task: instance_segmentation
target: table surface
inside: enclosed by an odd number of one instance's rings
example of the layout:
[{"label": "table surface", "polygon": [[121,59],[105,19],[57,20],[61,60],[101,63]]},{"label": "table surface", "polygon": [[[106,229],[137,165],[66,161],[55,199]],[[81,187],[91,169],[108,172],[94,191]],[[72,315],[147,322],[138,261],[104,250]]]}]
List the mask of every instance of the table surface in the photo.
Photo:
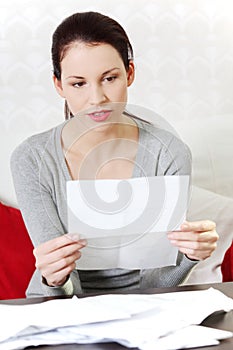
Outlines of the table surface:
[{"label": "table surface", "polygon": [[[227,283],[205,284],[188,286],[184,286],[168,288],[159,288],[136,291],[129,293],[138,293],[155,294],[171,292],[197,290],[202,290],[211,287],[215,288],[221,291],[226,295],[233,298],[233,282],[229,282]],[[126,350],[127,348],[115,343],[104,343],[102,344],[90,344],[86,345],[76,344],[48,346],[28,347],[27,346],[27,350],[36,350],[34,349],[43,350],[97,350]],[[202,326],[203,325],[224,330],[233,331],[233,310],[227,313],[219,312],[214,314],[210,316],[202,322]],[[7,303],[8,304],[23,304],[38,303],[49,300],[54,299],[50,297],[42,297],[40,298],[21,299],[9,300],[4,300],[0,301],[1,304]],[[233,337],[222,341],[219,345],[215,346],[207,347],[198,347],[199,350],[233,350]]]}]

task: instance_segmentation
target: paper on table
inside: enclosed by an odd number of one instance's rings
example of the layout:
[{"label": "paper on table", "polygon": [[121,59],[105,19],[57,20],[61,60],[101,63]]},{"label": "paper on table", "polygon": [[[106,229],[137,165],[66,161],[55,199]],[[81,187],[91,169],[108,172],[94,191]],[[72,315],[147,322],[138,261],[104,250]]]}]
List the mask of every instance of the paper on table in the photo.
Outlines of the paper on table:
[{"label": "paper on table", "polygon": [[[233,309],[233,300],[213,288],[208,290],[150,295],[106,295],[79,299],[75,298],[71,300],[56,300],[56,304],[51,301],[37,305],[27,305],[26,318],[28,328],[19,334],[15,334],[15,330],[8,322],[8,329],[9,338],[4,342],[0,342],[0,350],[12,350],[34,345],[48,344],[81,343],[93,343],[107,341],[114,341],[129,347],[137,347],[143,350],[165,350],[178,349],[182,346],[190,347],[198,344],[198,346],[216,344],[218,339],[223,339],[232,336],[232,332],[227,332],[206,328],[189,328],[188,326],[200,322],[210,314],[216,311]],[[9,310],[12,323],[17,322],[19,307],[10,305],[0,305],[1,320],[5,320]],[[51,310],[55,311],[55,306],[57,311],[50,315]],[[49,332],[44,327],[51,328]],[[82,314],[86,310],[85,316]],[[31,327],[36,324],[36,327]]]},{"label": "paper on table", "polygon": [[[219,344],[219,340],[230,338],[233,334],[231,332],[199,326],[188,326],[177,331],[168,336],[161,338],[156,341],[155,339],[143,342],[143,344],[136,346],[142,350],[172,350],[197,347],[200,346],[207,346]],[[0,344],[0,350],[9,350],[22,349],[33,346],[39,346],[43,344],[49,345],[74,343],[85,344],[114,341],[113,339],[89,336],[83,336],[78,334],[78,329],[75,333],[73,328],[69,327],[54,330],[43,334],[39,334],[33,337],[14,338],[3,344]],[[132,347],[132,345],[119,339],[118,343],[127,346]]]},{"label": "paper on table", "polygon": [[139,347],[142,350],[172,350],[190,348],[194,348],[215,345],[219,344],[219,340],[228,338],[232,337],[232,332],[221,330],[211,328],[197,325],[190,325],[157,340],[147,341]]},{"label": "paper on table", "polygon": [[76,296],[71,299],[66,299],[62,300],[56,299],[39,304],[23,305],[0,305],[0,312],[1,316],[0,323],[0,327],[1,331],[0,336],[0,342],[6,339],[13,334],[15,334],[30,326],[37,327],[42,327],[48,329],[59,327],[65,327],[69,325],[78,325],[95,322],[101,322],[110,320],[121,319],[130,317],[130,313],[118,308],[117,306],[112,306],[111,311],[109,308],[101,309],[100,302],[96,302],[96,298],[89,301],[86,299],[78,299]]},{"label": "paper on table", "polygon": [[185,218],[188,200],[189,176],[157,176],[153,177],[143,177],[124,180],[95,180],[67,181],[68,232],[77,233],[88,241],[88,245],[82,251],[82,257],[78,261],[78,269],[85,269],[127,268],[131,269],[152,268],[176,264],[177,248],[173,247],[167,238],[167,231],[177,230]]},{"label": "paper on table", "polygon": [[[106,307],[110,309],[112,305],[117,305],[123,310],[131,313],[131,318],[127,319],[110,321],[106,323],[102,323],[87,325],[81,325],[77,330],[73,329],[73,333],[84,336],[103,339],[107,338],[118,342],[129,347],[138,347],[148,341],[154,342],[163,337],[170,335],[178,330],[193,324],[199,324],[209,315],[218,310],[228,310],[233,308],[233,300],[227,297],[219,291],[212,288],[208,290],[200,291],[170,293],[155,295],[116,295],[102,296],[98,297],[103,308]],[[232,336],[232,332],[228,332],[223,335],[226,337]],[[219,333],[216,337],[218,340]]]}]

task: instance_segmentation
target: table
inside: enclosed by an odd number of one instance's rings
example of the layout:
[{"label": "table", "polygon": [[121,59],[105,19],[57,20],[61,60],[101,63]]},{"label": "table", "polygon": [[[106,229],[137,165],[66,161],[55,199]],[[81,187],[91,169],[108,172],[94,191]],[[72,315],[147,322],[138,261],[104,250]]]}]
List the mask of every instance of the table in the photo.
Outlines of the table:
[{"label": "table", "polygon": [[[212,287],[217,289],[221,291],[226,295],[233,298],[233,282],[229,282],[225,283],[205,284],[198,285],[183,286],[168,288],[158,288],[143,290],[139,290],[129,293],[140,293],[153,294],[175,292],[184,291],[203,290]],[[76,344],[48,346],[28,347],[27,350],[95,350],[126,350],[127,348],[115,343],[104,343],[102,344],[94,344],[82,345]],[[231,331],[233,332],[233,310],[227,313],[219,312],[210,316],[202,322],[202,326],[203,325],[220,329]],[[0,301],[1,304],[7,303],[10,304],[23,304],[38,303],[49,300],[54,299],[50,297],[42,297],[40,298],[21,299],[11,300],[7,300]],[[216,346],[194,348],[201,350],[233,350],[233,336],[232,338],[221,341],[221,344]]]}]

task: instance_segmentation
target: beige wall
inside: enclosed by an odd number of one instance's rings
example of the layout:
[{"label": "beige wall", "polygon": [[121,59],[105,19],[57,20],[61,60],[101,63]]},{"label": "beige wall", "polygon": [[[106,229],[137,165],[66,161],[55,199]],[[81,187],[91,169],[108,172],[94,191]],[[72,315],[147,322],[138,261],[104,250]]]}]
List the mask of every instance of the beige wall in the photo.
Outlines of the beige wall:
[{"label": "beige wall", "polygon": [[209,119],[233,114],[233,0],[100,0],[30,0],[0,0],[0,147],[1,175],[0,198],[7,202],[15,203],[9,168],[9,156],[13,148],[23,139],[29,135],[59,123],[62,119],[62,102],[53,90],[50,57],[51,35],[58,23],[65,17],[77,11],[96,10],[114,17],[125,27],[134,46],[137,75],[136,81],[130,89],[129,103],[144,106],[155,111],[176,126],[181,122],[197,119],[209,121]]}]

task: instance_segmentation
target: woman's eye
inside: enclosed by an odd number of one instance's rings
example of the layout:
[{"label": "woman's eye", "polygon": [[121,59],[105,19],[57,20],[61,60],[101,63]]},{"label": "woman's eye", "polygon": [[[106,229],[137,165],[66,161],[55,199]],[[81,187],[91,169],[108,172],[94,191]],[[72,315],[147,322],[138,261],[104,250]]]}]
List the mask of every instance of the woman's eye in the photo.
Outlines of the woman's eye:
[{"label": "woman's eye", "polygon": [[117,77],[118,76],[108,76],[110,77],[105,77],[104,80],[108,82],[110,82],[114,81]]},{"label": "woman's eye", "polygon": [[73,84],[73,86],[79,88],[84,86],[85,84],[85,82],[77,82]]}]

